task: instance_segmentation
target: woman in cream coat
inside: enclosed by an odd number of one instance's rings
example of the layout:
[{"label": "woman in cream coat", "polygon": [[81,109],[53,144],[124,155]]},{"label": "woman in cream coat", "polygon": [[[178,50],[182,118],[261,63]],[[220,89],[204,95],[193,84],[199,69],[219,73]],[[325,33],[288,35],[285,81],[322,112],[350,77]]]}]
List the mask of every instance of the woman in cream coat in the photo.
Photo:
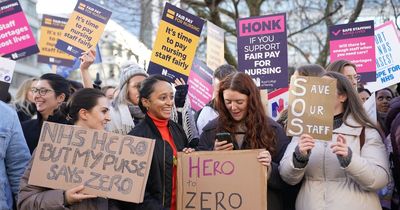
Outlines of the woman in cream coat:
[{"label": "woman in cream coat", "polygon": [[334,72],[329,72],[324,75],[337,79],[337,91],[332,141],[319,141],[306,134],[293,138],[281,160],[279,169],[282,179],[288,183],[293,185],[303,181],[301,189],[296,200],[296,210],[338,210],[342,209],[361,210],[376,210],[381,209],[377,191],[388,183],[389,177],[388,162],[385,147],[376,128],[367,116],[354,89],[345,76]]}]

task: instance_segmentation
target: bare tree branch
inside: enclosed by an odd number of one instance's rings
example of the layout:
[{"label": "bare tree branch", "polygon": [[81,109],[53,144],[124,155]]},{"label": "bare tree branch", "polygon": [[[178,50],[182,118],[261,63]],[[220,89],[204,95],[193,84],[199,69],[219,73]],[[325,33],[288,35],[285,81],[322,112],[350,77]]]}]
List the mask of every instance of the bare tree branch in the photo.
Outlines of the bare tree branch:
[{"label": "bare tree branch", "polygon": [[394,2],[393,0],[390,0],[390,3],[393,9],[394,13],[395,21],[394,21],[396,26],[399,31],[400,29],[400,27],[397,22],[398,17],[399,19],[400,13],[397,13],[397,7]]},{"label": "bare tree branch", "polygon": [[364,3],[364,0],[358,0],[356,7],[353,11],[353,12],[349,19],[348,23],[354,23],[356,21],[360,14]]},{"label": "bare tree branch", "polygon": [[300,52],[301,55],[306,59],[307,63],[311,63],[311,61],[309,59],[309,54],[305,53],[301,48],[294,44],[290,42],[288,42],[288,45],[292,47],[299,52]]}]

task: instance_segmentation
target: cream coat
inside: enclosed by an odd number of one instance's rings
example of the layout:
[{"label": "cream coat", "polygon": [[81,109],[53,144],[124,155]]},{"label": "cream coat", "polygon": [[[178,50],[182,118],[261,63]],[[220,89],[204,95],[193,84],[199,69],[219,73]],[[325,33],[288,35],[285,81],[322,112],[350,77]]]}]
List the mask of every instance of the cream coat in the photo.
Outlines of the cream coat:
[{"label": "cream coat", "polygon": [[[287,148],[285,154],[280,163],[279,171],[283,180],[292,185],[299,183],[304,178],[301,189],[296,200],[296,209],[299,210],[376,210],[381,209],[379,200],[376,191],[383,187],[388,183],[389,177],[389,167],[385,147],[381,140],[379,133],[375,129],[365,128],[365,143],[360,152],[360,147],[359,138],[362,128],[352,128],[343,123],[342,126],[334,130],[332,140],[330,142],[317,140],[315,146],[312,150],[307,167],[300,169],[294,167],[293,160],[293,155],[295,148],[298,144],[299,137],[294,137],[292,141]],[[330,145],[336,141],[338,134],[344,135],[349,146],[353,152],[351,163],[345,168],[341,167],[337,158],[332,152]],[[349,125],[359,126],[350,115],[346,120]]]}]

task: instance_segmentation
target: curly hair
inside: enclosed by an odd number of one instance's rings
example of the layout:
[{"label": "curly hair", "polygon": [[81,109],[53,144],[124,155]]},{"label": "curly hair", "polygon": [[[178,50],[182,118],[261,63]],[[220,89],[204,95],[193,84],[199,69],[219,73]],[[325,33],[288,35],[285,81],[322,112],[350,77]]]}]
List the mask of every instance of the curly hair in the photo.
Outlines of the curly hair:
[{"label": "curly hair", "polygon": [[218,98],[216,105],[216,110],[219,112],[218,125],[217,131],[227,131],[231,133],[236,133],[239,127],[239,123],[233,119],[226,106],[225,107],[223,92],[228,89],[235,91],[248,96],[247,113],[244,120],[244,124],[246,127],[246,131],[244,139],[248,146],[248,149],[267,149],[272,154],[274,154],[277,140],[276,134],[274,130],[272,130],[261,101],[260,93],[250,76],[242,72],[238,72],[230,75],[220,82]]}]

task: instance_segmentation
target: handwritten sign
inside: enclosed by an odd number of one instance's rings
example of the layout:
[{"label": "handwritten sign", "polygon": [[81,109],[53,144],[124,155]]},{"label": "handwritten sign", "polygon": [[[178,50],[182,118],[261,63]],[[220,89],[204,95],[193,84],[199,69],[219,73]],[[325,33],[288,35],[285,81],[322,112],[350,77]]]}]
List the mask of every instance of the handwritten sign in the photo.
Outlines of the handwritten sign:
[{"label": "handwritten sign", "polygon": [[148,74],[161,74],[173,81],[177,78],[182,78],[187,81],[190,71],[190,70],[204,22],[202,19],[193,15],[166,2],[162,17],[160,22],[156,40],[154,44],[150,63],[148,69]]},{"label": "handwritten sign", "polygon": [[240,150],[236,151],[200,152],[191,153],[191,154],[178,153],[178,191],[177,210],[188,209],[237,209],[241,210],[258,209],[266,209],[267,204],[266,200],[267,184],[266,168],[257,161],[257,156],[261,150]]},{"label": "handwritten sign", "polygon": [[38,56],[38,62],[56,65],[67,66],[72,66],[74,63],[74,57],[54,47],[56,43],[61,36],[64,28],[68,20],[65,18],[47,15],[43,15],[39,44],[40,52]]},{"label": "handwritten sign", "polygon": [[376,82],[367,83],[366,88],[372,92],[388,87],[395,84],[399,83],[400,73],[400,39],[397,35],[397,30],[393,22],[391,21],[375,28],[375,41],[376,63]]},{"label": "handwritten sign", "polygon": [[286,13],[280,14],[246,18],[238,20],[237,32],[238,36],[237,46],[238,52],[238,69],[251,76],[255,81],[258,87],[262,89],[283,88],[288,86],[288,68],[287,45],[286,18]]},{"label": "handwritten sign", "polygon": [[209,21],[207,21],[207,43],[206,62],[208,67],[213,71],[225,63],[224,52],[224,43],[225,37],[224,35],[225,31],[221,28]]},{"label": "handwritten sign", "polygon": [[207,67],[203,62],[197,59],[194,59],[188,82],[189,87],[188,91],[188,95],[190,100],[191,106],[193,110],[198,111],[206,105],[212,98],[213,87],[212,86],[212,70]]},{"label": "handwritten sign", "polygon": [[98,130],[87,129],[77,126],[67,125],[52,123],[46,121],[43,125],[38,145],[36,149],[31,173],[28,184],[57,189],[62,189],[66,190],[81,184],[85,186],[84,193],[131,202],[138,203],[142,202],[144,197],[144,192],[149,172],[154,146],[154,140],[131,136],[125,136]]},{"label": "handwritten sign", "polygon": [[338,60],[348,60],[355,64],[357,68],[357,73],[361,75],[361,82],[370,82],[376,80],[375,73],[376,73],[375,68],[376,63],[375,58],[374,24],[374,21],[367,21],[363,22],[352,23],[348,24],[336,25],[329,27],[330,51],[330,58],[331,62]]},{"label": "handwritten sign", "polygon": [[6,1],[1,1],[0,6],[0,54],[4,54],[1,56],[15,60],[20,59],[39,52],[39,50],[32,32],[18,0],[4,0]]},{"label": "handwritten sign", "polygon": [[287,135],[292,136],[297,136],[303,134],[303,133],[311,135],[313,138],[323,140],[331,140],[333,127],[333,120],[334,106],[336,98],[336,79],[315,77],[292,76],[289,91],[288,121],[287,124]]},{"label": "handwritten sign", "polygon": [[92,3],[88,1],[83,0],[79,0],[64,29],[62,36],[58,40],[56,44],[56,48],[61,50],[75,57],[80,57],[82,53],[88,50],[96,45],[100,38],[108,21],[111,16],[111,12]]}]

